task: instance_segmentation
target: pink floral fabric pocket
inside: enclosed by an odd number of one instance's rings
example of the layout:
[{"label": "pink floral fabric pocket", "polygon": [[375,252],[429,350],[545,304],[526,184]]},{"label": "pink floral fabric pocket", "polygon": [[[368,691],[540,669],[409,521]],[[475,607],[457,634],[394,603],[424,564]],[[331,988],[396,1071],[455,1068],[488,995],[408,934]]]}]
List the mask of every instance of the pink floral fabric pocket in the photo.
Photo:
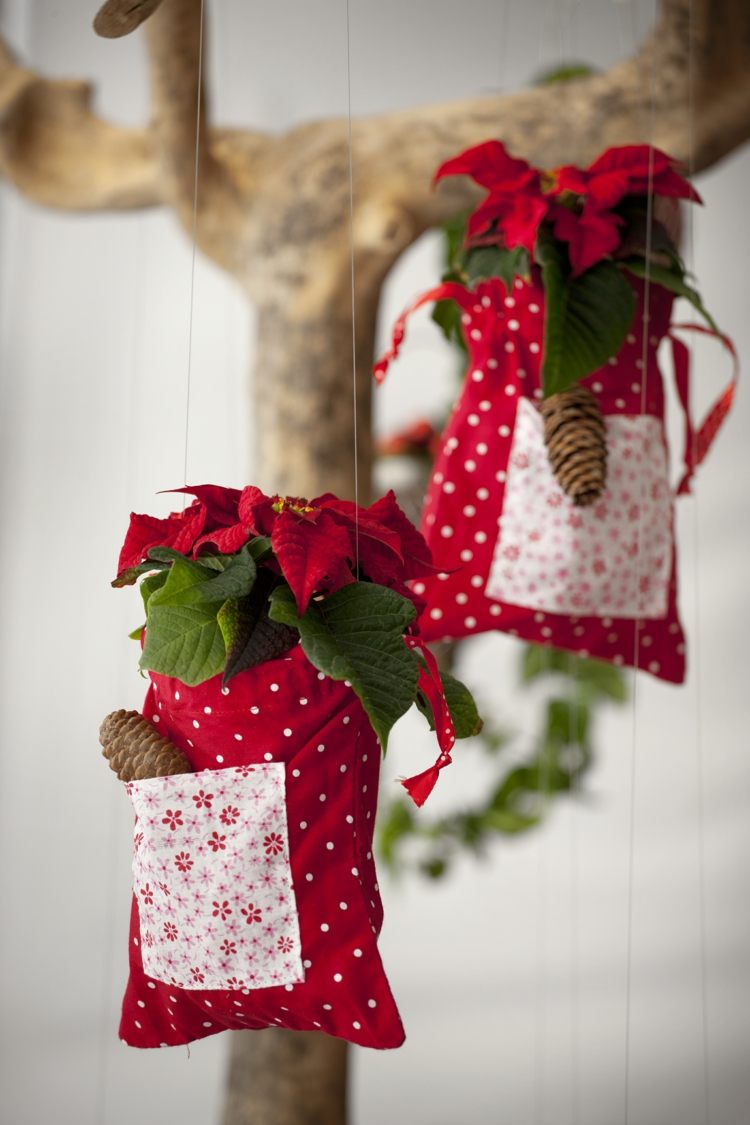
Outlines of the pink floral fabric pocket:
[{"label": "pink floral fabric pocket", "polygon": [[135,810],[134,891],[139,906],[141,947],[144,970],[153,979],[186,989],[256,989],[304,981],[297,909],[290,868],[285,801],[285,776],[283,763],[268,763],[131,782],[126,787]]},{"label": "pink floral fabric pocket", "polygon": [[615,415],[606,419],[610,468],[607,487],[600,500],[589,508],[577,508],[565,494],[553,474],[544,443],[542,417],[528,399],[521,399],[518,406],[506,478],[504,507],[486,591],[488,597],[518,606],[552,613],[657,619],[667,614],[672,558],[672,507],[666,450],[660,420],[650,416]]}]

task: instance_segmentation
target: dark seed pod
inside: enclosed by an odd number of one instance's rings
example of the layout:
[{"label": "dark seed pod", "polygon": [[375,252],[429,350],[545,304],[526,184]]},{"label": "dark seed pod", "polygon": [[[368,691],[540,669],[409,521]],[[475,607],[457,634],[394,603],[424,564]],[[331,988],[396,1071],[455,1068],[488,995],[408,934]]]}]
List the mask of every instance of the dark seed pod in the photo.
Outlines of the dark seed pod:
[{"label": "dark seed pod", "polygon": [[603,492],[606,484],[607,452],[605,423],[596,398],[590,390],[580,385],[575,385],[542,401],[541,410],[544,421],[544,437],[550,463],[558,483],[576,506],[585,507],[595,502]]}]

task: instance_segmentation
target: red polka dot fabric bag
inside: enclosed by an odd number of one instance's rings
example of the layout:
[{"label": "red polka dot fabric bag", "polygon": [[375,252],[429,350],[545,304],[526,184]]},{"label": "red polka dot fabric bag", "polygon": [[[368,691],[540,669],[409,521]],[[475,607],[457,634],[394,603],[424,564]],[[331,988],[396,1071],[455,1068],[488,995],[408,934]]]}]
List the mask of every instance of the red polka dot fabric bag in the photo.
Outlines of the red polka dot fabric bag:
[{"label": "red polka dot fabric bag", "polygon": [[[637,666],[667,681],[682,682],[685,672],[685,642],[678,614],[671,486],[664,423],[664,385],[656,351],[667,336],[672,342],[677,386],[686,419],[686,470],[677,492],[684,492],[732,403],[734,379],[699,430],[694,432],[688,408],[688,352],[669,326],[674,292],[688,292],[683,274],[632,254],[636,220],[646,223],[646,174],[651,168],[653,189],[667,196],[696,197],[665,155],[636,148],[612,150],[587,170],[560,169],[546,181],[524,162],[512,160],[498,142],[490,142],[445,164],[438,175],[468,172],[491,193],[469,220],[462,282],[449,280],[419,298],[395,325],[392,347],[374,369],[380,380],[402,345],[408,315],[426,302],[452,302],[469,361],[465,382],[442,437],[426,496],[421,528],[441,573],[419,579],[413,587],[427,603],[419,624],[425,639],[457,638],[492,629],[623,665]],[[652,238],[659,247],[671,246],[665,226],[653,220]]]},{"label": "red polka dot fabric bag", "polygon": [[[376,945],[383,918],[372,849],[381,749],[398,714],[416,700],[437,730],[441,750],[435,766],[404,784],[420,804],[449,760],[454,738],[479,725],[470,695],[456,680],[445,685],[412,625],[417,612],[411,597],[397,591],[414,572],[432,571],[427,550],[390,495],[366,510],[326,497],[311,502],[202,486],[190,507],[161,521],[134,515],[120,561],[118,585],[141,579],[147,616],[141,661],[151,680],[143,711],[150,729],[183,755],[188,772],[128,780],[127,789],[134,808],[134,891],[130,932],[130,976],[124,999],[120,1035],[135,1047],[177,1046],[227,1029],[279,1026],[295,1030],[320,1030],[372,1048],[398,1047],[405,1036]],[[340,553],[330,548],[338,527],[353,536],[363,539],[358,561],[348,538]],[[455,728],[447,697],[461,703]],[[373,582],[369,571],[390,579],[390,586]]]}]

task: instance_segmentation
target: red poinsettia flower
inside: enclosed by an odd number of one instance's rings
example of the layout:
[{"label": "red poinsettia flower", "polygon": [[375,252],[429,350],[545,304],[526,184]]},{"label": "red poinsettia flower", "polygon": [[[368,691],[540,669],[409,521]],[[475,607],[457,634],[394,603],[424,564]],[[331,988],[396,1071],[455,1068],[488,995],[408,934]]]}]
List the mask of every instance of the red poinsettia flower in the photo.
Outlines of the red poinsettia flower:
[{"label": "red poinsettia flower", "polygon": [[509,248],[522,246],[532,253],[538,228],[548,211],[549,204],[542,194],[540,173],[525,161],[511,157],[499,141],[489,141],[474,147],[443,163],[435,174],[435,181],[451,175],[465,174],[470,176],[481,186],[489,190],[489,195],[470,217],[467,229],[467,241],[473,245],[489,240],[497,241],[498,231]]},{"label": "red poinsettia flower", "polygon": [[619,244],[622,219],[612,210],[626,196],[652,194],[700,202],[700,197],[679,172],[677,162],[666,153],[647,145],[628,145],[608,149],[586,169],[566,165],[550,173],[542,173],[521,160],[511,157],[500,142],[489,141],[469,149],[441,165],[434,180],[450,175],[467,174],[490,193],[470,215],[467,226],[467,245],[495,244],[500,242],[509,248],[524,246],[532,256],[540,223],[550,221],[557,239],[568,244],[573,276],[580,274],[614,251]]},{"label": "red poinsettia flower", "polygon": [[539,172],[523,160],[511,157],[502,143],[496,140],[489,140],[466,150],[441,164],[434,175],[433,182],[450,175],[469,175],[481,186],[491,191],[501,191],[511,194],[531,186],[539,187]]},{"label": "red poinsettia flower", "polygon": [[392,491],[367,509],[329,494],[308,501],[303,498],[267,496],[252,485],[243,491],[239,505],[239,514],[244,527],[254,534],[270,536],[272,549],[281,570],[295,596],[299,612],[304,613],[313,595],[331,593],[356,580],[356,569],[371,580],[411,596],[404,585],[409,579],[436,572],[427,543],[400,509]]},{"label": "red poinsettia flower", "polygon": [[555,206],[552,211],[555,236],[568,244],[569,254],[574,276],[589,268],[617,248],[620,238],[618,228],[624,221],[611,210],[626,196],[652,194],[701,202],[699,195],[677,171],[677,162],[664,152],[646,145],[632,145],[608,149],[585,170],[566,165],[553,173],[554,183],[549,196],[575,195],[582,204],[581,210]]},{"label": "red poinsettia flower", "polygon": [[196,498],[183,512],[175,512],[162,519],[143,514],[131,513],[129,528],[118,561],[118,576],[146,559],[151,548],[157,546],[168,546],[184,554],[196,554],[202,544],[209,541],[225,554],[239,549],[247,539],[246,533],[239,539],[237,532],[239,490],[212,485],[197,485],[171,490],[177,493],[188,493]]},{"label": "red poinsettia flower", "polygon": [[141,563],[147,556],[149,550],[156,546],[167,546],[184,553],[188,553],[203,529],[206,517],[206,508],[200,501],[196,501],[183,511],[171,513],[165,520],[143,514],[131,513],[129,528],[118,561],[118,577],[124,571]]},{"label": "red poinsettia flower", "polygon": [[498,232],[502,235],[503,244],[511,249],[521,245],[532,254],[539,226],[548,213],[549,205],[540,195],[508,195],[493,192],[470,216],[467,225],[467,243],[472,246],[498,242]]},{"label": "red poinsettia flower", "polygon": [[560,205],[552,209],[552,218],[555,237],[568,244],[568,253],[573,276],[577,276],[601,260],[616,249],[620,242],[619,228],[624,222],[622,217],[610,211],[598,212],[586,206],[580,215]]},{"label": "red poinsettia flower", "polygon": [[145,560],[150,547],[167,545],[194,558],[211,548],[230,555],[256,536],[269,536],[276,565],[293,591],[300,614],[305,612],[312,596],[332,593],[362,576],[417,600],[404,584],[411,579],[436,572],[427,543],[398,506],[392,491],[367,509],[327,494],[309,501],[298,497],[268,496],[252,485],[240,491],[205,484],[174,490],[194,495],[196,499],[184,513],[175,513],[164,520],[133,514],[121,555],[118,573]]}]

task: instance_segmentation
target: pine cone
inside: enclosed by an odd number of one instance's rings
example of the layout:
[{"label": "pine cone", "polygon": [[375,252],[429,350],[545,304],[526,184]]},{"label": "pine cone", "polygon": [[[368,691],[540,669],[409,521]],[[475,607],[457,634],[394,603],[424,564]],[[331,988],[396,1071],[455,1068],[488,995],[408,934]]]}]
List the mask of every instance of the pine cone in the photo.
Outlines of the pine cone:
[{"label": "pine cone", "polygon": [[544,437],[550,463],[560,485],[576,506],[585,507],[596,501],[605,488],[607,452],[605,423],[595,396],[590,390],[577,384],[542,401],[541,410],[544,421]]},{"label": "pine cone", "polygon": [[118,710],[107,716],[101,725],[99,735],[104,757],[108,759],[112,769],[123,782],[190,772],[192,768],[186,756],[175,746],[159,734],[154,725],[136,711]]}]

